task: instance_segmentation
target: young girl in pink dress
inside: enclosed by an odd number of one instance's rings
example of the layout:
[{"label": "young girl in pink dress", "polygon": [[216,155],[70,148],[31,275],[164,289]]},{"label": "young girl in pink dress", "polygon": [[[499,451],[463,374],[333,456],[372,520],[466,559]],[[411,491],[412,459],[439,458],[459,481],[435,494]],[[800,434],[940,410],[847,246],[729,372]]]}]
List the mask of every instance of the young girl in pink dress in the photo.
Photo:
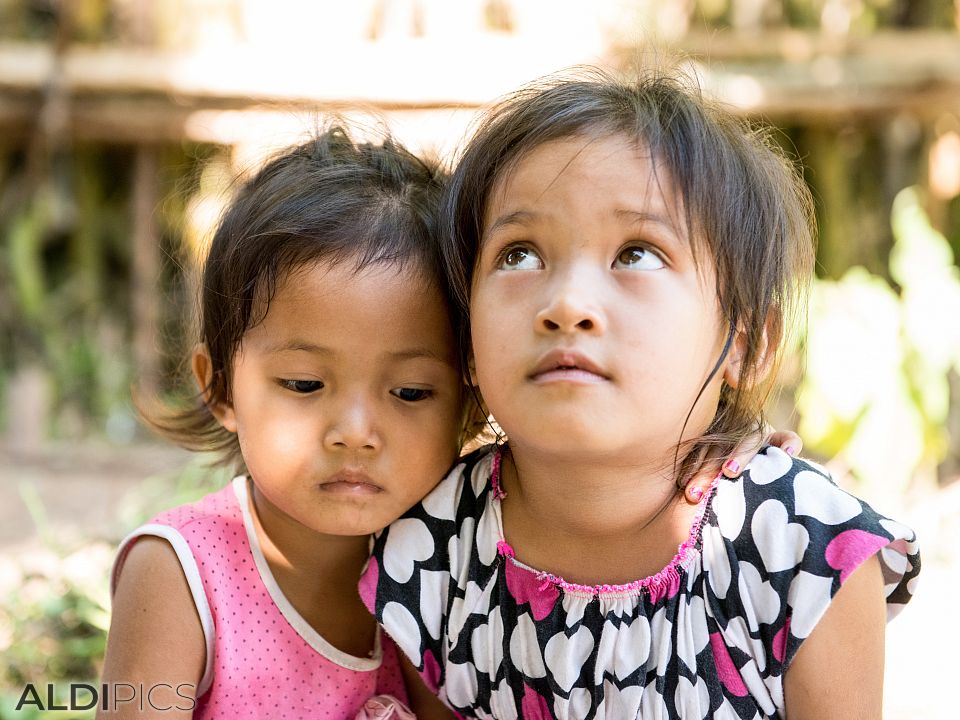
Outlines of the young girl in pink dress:
[{"label": "young girl in pink dress", "polygon": [[769,446],[731,479],[715,475],[713,460],[762,424],[762,411],[788,323],[813,266],[810,198],[795,170],[760,134],[670,76],[649,75],[630,85],[598,75],[540,82],[492,109],[466,148],[450,182],[445,207],[448,269],[463,319],[464,366],[508,440],[467,455],[426,499],[380,535],[360,587],[368,606],[443,701],[461,716],[504,720],[664,718],[880,718],[884,623],[910,599],[920,561],[913,532],[838,488],[823,469]]},{"label": "young girl in pink dress", "polygon": [[101,713],[110,717],[279,718],[353,719],[366,706],[370,716],[404,715],[402,706],[372,696],[384,694],[407,700],[396,650],[361,603],[355,587],[369,548],[369,537],[419,501],[453,463],[461,444],[463,388],[435,239],[435,218],[443,176],[390,140],[379,146],[354,143],[342,130],[333,129],[277,157],[240,188],[213,239],[202,277],[201,340],[191,359],[203,399],[193,410],[154,420],[162,431],[189,448],[219,450],[227,461],[237,461],[242,473],[229,486],[194,503],[161,514],[123,540],[113,573],[113,615],[103,681],[140,688],[134,698],[121,686]]}]

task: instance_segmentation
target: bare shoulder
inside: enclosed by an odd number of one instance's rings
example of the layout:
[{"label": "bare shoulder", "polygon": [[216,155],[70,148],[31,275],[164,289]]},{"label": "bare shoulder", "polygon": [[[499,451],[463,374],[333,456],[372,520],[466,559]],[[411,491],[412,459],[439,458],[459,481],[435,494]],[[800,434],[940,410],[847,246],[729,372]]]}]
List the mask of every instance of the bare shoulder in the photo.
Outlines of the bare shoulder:
[{"label": "bare shoulder", "polygon": [[[120,572],[113,601],[112,616],[103,677],[103,683],[128,683],[136,686],[142,683],[147,687],[164,683],[193,698],[203,673],[206,657],[205,641],[202,627],[192,594],[175,551],[166,540],[149,536],[138,539],[127,554]],[[161,714],[166,718],[191,717],[192,708],[182,713],[166,710]],[[184,706],[189,704],[170,690],[170,700]],[[125,717],[122,711],[105,715],[111,718]],[[136,708],[136,717],[150,717],[149,712],[145,715]]]},{"label": "bare shoulder", "polygon": [[839,590],[818,624],[800,647],[784,678],[784,694],[788,716],[793,720],[840,718],[847,720],[880,720],[882,713],[882,695],[886,609],[879,558],[875,554],[854,571]]}]

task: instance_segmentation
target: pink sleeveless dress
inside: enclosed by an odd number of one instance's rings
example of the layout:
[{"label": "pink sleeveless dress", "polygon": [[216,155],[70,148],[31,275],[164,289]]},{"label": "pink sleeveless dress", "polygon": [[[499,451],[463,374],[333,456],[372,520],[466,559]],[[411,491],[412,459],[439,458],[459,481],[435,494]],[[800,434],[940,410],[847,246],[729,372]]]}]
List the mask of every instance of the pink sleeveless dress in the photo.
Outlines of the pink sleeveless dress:
[{"label": "pink sleeveless dress", "polygon": [[160,514],[122,540],[112,574],[111,591],[115,589],[127,553],[139,537],[154,536],[167,540],[176,552],[191,592],[203,629],[206,646],[206,664],[198,689],[194,718],[313,718],[327,720],[352,720],[372,695],[388,694],[407,701],[395,646],[386,635],[378,634],[373,657],[353,657],[332,646],[308,624],[283,595],[263,555],[253,525],[246,477],[238,477],[227,487],[196,502]]}]

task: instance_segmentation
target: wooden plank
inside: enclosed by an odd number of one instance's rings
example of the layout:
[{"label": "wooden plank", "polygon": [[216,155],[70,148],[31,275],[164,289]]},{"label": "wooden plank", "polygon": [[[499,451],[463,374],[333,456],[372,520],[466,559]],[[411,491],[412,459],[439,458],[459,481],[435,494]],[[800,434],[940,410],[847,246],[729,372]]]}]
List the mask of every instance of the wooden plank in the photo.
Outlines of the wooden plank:
[{"label": "wooden plank", "polygon": [[[99,48],[76,46],[66,52],[63,59],[64,83],[76,94],[160,94],[182,103],[218,101],[235,104],[280,102],[332,104],[346,106],[369,104],[386,109],[449,106],[475,107],[555,68],[529,56],[529,49],[516,38],[493,36],[479,41],[473,39],[454,44],[423,39],[411,39],[358,43],[347,51],[336,45],[309,51],[269,52],[269,62],[254,48],[173,54],[133,48]],[[46,84],[54,68],[53,54],[47,46],[33,43],[0,43],[0,91],[32,91]],[[440,62],[453,51],[486,60],[466,69],[455,63]]]},{"label": "wooden plank", "polygon": [[[542,62],[522,61],[532,53],[517,37],[489,35],[458,48],[462,55],[490,60],[467,67],[439,60],[450,55],[450,45],[427,39],[357,43],[347,55],[338,47],[336,58],[298,52],[264,61],[257,53],[240,51],[175,55],[125,48],[73,47],[64,55],[61,79],[69,96],[70,127],[77,138],[123,142],[197,140],[228,143],[230,139],[198,128],[198,113],[212,127],[224,124],[215,120],[218,113],[257,116],[368,108],[393,116],[438,111],[471,113],[490,100],[547,71]],[[731,31],[687,36],[676,47],[694,63],[706,89],[741,113],[794,122],[904,111],[925,115],[960,110],[960,35],[944,31],[886,32],[864,37],[838,37],[790,31],[746,34]],[[27,133],[34,126],[43,92],[56,66],[50,48],[37,43],[0,43],[0,130],[7,136]],[[611,47],[603,63],[627,75],[645,49],[633,47]]]},{"label": "wooden plank", "polygon": [[[766,62],[778,60],[796,62],[809,62],[822,55],[868,58],[879,62],[915,66],[926,65],[933,69],[940,67],[955,69],[960,55],[960,33],[939,30],[913,29],[892,30],[884,29],[868,34],[837,34],[785,28],[770,28],[760,32],[730,30],[716,31],[692,31],[671,44],[671,50],[711,62],[735,61],[748,62]],[[621,58],[642,53],[646,48],[620,44],[612,48],[613,54]]]},{"label": "wooden plank", "polygon": [[[789,30],[773,30],[761,33],[734,32],[692,33],[676,43],[675,50],[689,59],[703,79],[705,89],[744,114],[757,114],[774,119],[823,119],[831,116],[874,115],[896,110],[928,115],[960,110],[960,34],[941,31],[882,31],[866,36],[830,34]],[[636,65],[643,48],[622,46],[611,49],[612,64],[625,70]]]}]

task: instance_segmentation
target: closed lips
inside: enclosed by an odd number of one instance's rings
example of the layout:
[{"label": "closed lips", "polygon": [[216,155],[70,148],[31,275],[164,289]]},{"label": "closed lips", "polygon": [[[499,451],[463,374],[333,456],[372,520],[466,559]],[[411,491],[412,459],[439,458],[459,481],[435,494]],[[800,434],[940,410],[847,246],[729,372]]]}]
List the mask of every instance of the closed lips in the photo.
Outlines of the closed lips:
[{"label": "closed lips", "polygon": [[594,376],[599,379],[610,380],[609,375],[597,364],[581,353],[568,350],[552,350],[542,357],[534,368],[530,375],[531,379],[535,379],[557,375],[571,375]]},{"label": "closed lips", "polygon": [[344,486],[360,488],[366,488],[372,491],[379,491],[383,489],[380,486],[373,482],[369,476],[362,472],[342,471],[330,476],[319,484],[321,488],[332,488],[336,486]]}]

